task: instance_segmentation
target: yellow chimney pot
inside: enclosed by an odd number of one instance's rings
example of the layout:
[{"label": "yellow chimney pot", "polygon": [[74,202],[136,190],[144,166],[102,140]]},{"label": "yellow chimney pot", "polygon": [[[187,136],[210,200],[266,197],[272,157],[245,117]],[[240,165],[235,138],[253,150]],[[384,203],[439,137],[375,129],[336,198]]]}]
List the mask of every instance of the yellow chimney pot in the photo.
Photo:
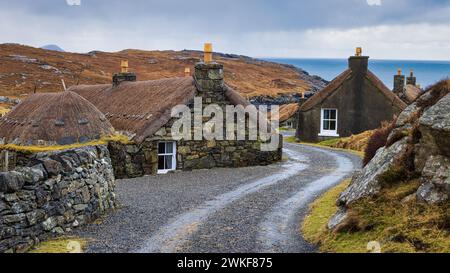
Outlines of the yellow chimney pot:
[{"label": "yellow chimney pot", "polygon": [[185,77],[190,77],[191,75],[191,71],[189,67],[186,67],[184,71],[185,75]]},{"label": "yellow chimney pot", "polygon": [[358,57],[362,56],[362,47],[357,47],[356,50],[356,56]]},{"label": "yellow chimney pot", "polygon": [[204,61],[205,63],[209,63],[212,62],[213,49],[212,44],[213,43],[205,43],[204,46]]},{"label": "yellow chimney pot", "polygon": [[121,63],[121,73],[128,73],[128,69],[129,65],[128,60],[122,60]]},{"label": "yellow chimney pot", "polygon": [[397,74],[397,75],[401,76],[402,74],[402,69],[398,69]]},{"label": "yellow chimney pot", "polygon": [[414,75],[414,70],[412,69],[410,69],[410,76],[413,77]]}]

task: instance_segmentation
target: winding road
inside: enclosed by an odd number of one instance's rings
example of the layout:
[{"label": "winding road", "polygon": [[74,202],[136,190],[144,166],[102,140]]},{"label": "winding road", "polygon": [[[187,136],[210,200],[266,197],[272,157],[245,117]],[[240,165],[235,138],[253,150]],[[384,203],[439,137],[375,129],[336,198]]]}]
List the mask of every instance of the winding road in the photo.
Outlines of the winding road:
[{"label": "winding road", "polygon": [[126,180],[118,180],[116,189],[121,208],[104,219],[101,223],[89,225],[77,231],[75,235],[89,239],[88,252],[97,252],[172,253],[177,252],[200,253],[292,253],[315,252],[316,248],[305,241],[301,236],[299,230],[301,221],[308,211],[309,204],[325,191],[351,175],[361,165],[359,157],[348,153],[295,144],[286,143],[283,149],[289,160],[271,166],[230,169],[203,170]]}]

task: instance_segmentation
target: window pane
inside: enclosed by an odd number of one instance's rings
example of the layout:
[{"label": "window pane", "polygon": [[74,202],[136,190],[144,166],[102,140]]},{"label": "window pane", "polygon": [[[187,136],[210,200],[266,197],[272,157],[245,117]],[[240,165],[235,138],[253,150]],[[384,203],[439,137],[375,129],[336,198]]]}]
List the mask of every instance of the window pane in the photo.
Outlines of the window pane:
[{"label": "window pane", "polygon": [[165,145],[166,147],[165,143],[159,143],[158,146],[158,153],[160,154],[164,154],[165,152]]},{"label": "window pane", "polygon": [[330,124],[329,127],[330,129],[328,130],[336,130],[336,121],[330,121],[329,124]]},{"label": "window pane", "polygon": [[159,156],[158,159],[158,169],[160,170],[164,170],[165,164],[164,160],[164,156]]},{"label": "window pane", "polygon": [[172,169],[173,157],[171,156],[165,156],[165,169],[168,170]]},{"label": "window pane", "polygon": [[330,117],[330,113],[329,110],[324,110],[324,117],[322,118],[327,119],[331,118]]},{"label": "window pane", "polygon": [[329,121],[325,120],[323,122],[323,130],[329,130]]},{"label": "window pane", "polygon": [[330,113],[330,119],[336,120],[336,110],[331,110]]},{"label": "window pane", "polygon": [[172,154],[173,152],[173,145],[174,147],[173,143],[166,143],[166,154]]}]

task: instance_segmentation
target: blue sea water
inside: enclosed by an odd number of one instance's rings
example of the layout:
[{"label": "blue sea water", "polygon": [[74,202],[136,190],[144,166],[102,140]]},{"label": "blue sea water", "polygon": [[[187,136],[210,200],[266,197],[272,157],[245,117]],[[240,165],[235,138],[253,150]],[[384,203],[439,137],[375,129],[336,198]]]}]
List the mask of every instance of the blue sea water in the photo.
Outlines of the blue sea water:
[{"label": "blue sea water", "polygon": [[[379,60],[369,59],[369,69],[373,72],[391,89],[393,88],[393,77],[399,68],[403,69],[403,74],[409,75],[410,69],[413,69],[417,79],[417,83],[424,87],[431,85],[442,79],[450,77],[450,61],[424,61],[402,60]],[[280,63],[293,65],[302,69],[313,75],[318,75],[326,80],[331,81],[348,67],[348,59],[291,59],[265,58],[264,60]]]}]

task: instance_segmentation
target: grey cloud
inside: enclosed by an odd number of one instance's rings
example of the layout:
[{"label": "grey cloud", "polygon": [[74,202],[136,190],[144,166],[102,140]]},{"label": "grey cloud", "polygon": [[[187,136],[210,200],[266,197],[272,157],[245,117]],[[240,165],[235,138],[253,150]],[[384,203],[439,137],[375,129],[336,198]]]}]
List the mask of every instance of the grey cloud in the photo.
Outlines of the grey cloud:
[{"label": "grey cloud", "polygon": [[[8,1],[0,0],[0,42],[17,42],[39,46],[44,44],[55,43],[70,51],[107,50],[111,51],[126,48],[157,49],[169,49],[200,48],[202,41],[216,41],[218,50],[236,53],[253,54],[256,48],[262,48],[257,54],[273,55],[280,52],[280,48],[271,50],[270,46],[289,44],[292,56],[302,56],[302,52],[314,54],[315,41],[322,43],[323,39],[316,39],[311,35],[304,35],[309,31],[323,33],[353,33],[346,30],[384,26],[392,26],[398,30],[398,26],[409,26],[418,24],[439,25],[442,33],[446,33],[444,28],[450,28],[450,0],[382,0],[382,6],[369,6],[365,0],[316,0],[310,1],[288,0],[229,0],[225,1],[203,0],[130,0],[82,0],[82,6],[68,6],[65,0],[26,0]],[[406,44],[409,36],[421,36],[420,32],[402,33],[398,43]],[[338,57],[346,44],[339,48],[329,48],[330,55]],[[383,37],[383,31],[379,31],[376,42],[382,42],[392,37]],[[371,37],[366,35],[353,39],[358,43],[363,43]],[[435,47],[447,48],[450,37]],[[271,41],[271,37],[280,37],[280,41]],[[295,50],[295,46],[302,47],[302,50]],[[396,47],[391,40],[389,46]],[[407,27],[408,32],[415,28]],[[303,37],[308,40],[301,42]]]}]

